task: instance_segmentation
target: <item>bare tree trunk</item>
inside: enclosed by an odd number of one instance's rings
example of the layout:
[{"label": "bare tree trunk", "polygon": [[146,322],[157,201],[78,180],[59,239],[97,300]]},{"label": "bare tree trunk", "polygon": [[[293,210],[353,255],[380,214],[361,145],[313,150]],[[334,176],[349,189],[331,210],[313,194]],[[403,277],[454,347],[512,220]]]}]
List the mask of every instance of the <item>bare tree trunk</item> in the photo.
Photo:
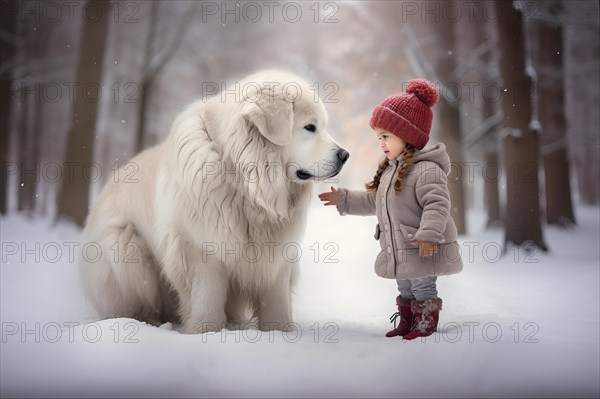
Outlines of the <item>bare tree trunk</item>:
[{"label": "bare tree trunk", "polygon": [[450,103],[447,99],[442,98],[437,108],[437,117],[439,118],[440,130],[440,139],[446,145],[447,151],[453,164],[453,168],[457,173],[451,173],[448,180],[448,187],[451,198],[451,209],[450,213],[456,225],[458,234],[465,234],[466,230],[464,200],[464,181],[467,177],[467,172],[463,168],[464,164],[460,147],[460,121],[459,110],[457,104]]},{"label": "bare tree trunk", "polygon": [[[538,26],[540,48],[539,55],[539,112],[540,120],[543,130],[541,137],[542,153],[544,165],[546,198],[546,211],[547,223],[565,226],[576,224],[571,200],[570,167],[568,159],[565,114],[563,61],[563,35],[561,26],[547,21],[541,21]],[[558,13],[562,14],[561,2],[553,2],[553,6],[548,9],[558,19]]]},{"label": "bare tree trunk", "polygon": [[83,172],[83,168],[93,161],[93,145],[99,99],[97,95],[94,102],[94,94],[85,94],[83,88],[90,87],[92,91],[101,85],[103,63],[107,30],[107,2],[101,1],[95,4],[102,14],[97,21],[86,20],[83,29],[83,33],[77,77],[80,89],[75,92],[71,125],[68,137],[65,165],[72,166],[74,173],[64,177],[59,195],[58,210],[57,218],[69,218],[80,225],[84,223],[88,210],[90,185]]},{"label": "bare tree trunk", "polygon": [[565,98],[570,160],[576,173],[573,177],[577,185],[578,200],[583,204],[590,205],[598,205],[600,201],[600,135],[598,135],[598,126],[600,126],[600,89],[600,59],[598,55],[600,51],[600,43],[598,39],[598,23],[599,3],[594,1],[587,2],[566,2],[564,8],[566,20],[571,22],[563,25],[563,34],[565,38],[565,55],[563,62],[565,69]]},{"label": "bare tree trunk", "polygon": [[454,29],[455,25],[446,18],[442,19],[434,24],[436,34],[437,50],[441,51],[441,57],[436,57],[435,64],[438,77],[443,85],[442,95],[437,109],[438,121],[440,128],[440,139],[446,145],[448,153],[454,165],[458,165],[458,175],[451,174],[448,185],[452,201],[451,215],[455,222],[459,234],[466,234],[464,189],[463,185],[466,174],[462,168],[464,164],[460,147],[461,139],[461,133],[458,95],[452,98],[450,87],[445,85],[456,83],[456,78],[453,74],[456,68],[455,57],[455,39],[456,35]]},{"label": "bare tree trunk", "polygon": [[[17,131],[18,145],[19,178],[17,180],[17,211],[32,214],[35,210],[35,195],[37,183],[37,153],[34,127],[32,122],[34,113],[33,110],[38,106],[41,99],[39,96],[39,87],[34,86],[30,87],[22,87],[20,92],[21,98],[21,110],[19,124]],[[29,64],[37,49],[35,42],[37,38],[30,32],[31,26],[25,22],[19,24],[19,36],[22,44],[19,46],[20,58],[24,65]]]},{"label": "bare tree trunk", "polygon": [[[21,124],[19,131],[19,140],[20,162],[18,196],[18,210],[22,212],[26,212],[31,214],[35,212],[38,201],[38,193],[41,177],[40,152],[42,105],[40,101],[28,99],[26,94],[24,95],[23,110]],[[43,84],[39,90],[43,92]]]},{"label": "bare tree trunk", "polygon": [[[36,82],[31,85],[22,88],[23,109],[21,125],[18,134],[19,139],[20,173],[18,192],[18,210],[31,213],[35,213],[38,203],[41,184],[41,174],[40,155],[42,136],[42,114],[45,100],[43,96],[45,84],[41,82]],[[48,35],[37,34],[31,28],[31,24],[23,23],[21,35],[23,42],[21,48],[24,65],[30,66],[30,74],[34,75],[42,69],[36,65],[38,59],[42,59],[48,42]],[[40,22],[36,27],[42,30],[45,26]]]},{"label": "bare tree trunk", "polygon": [[[500,198],[499,185],[501,174],[499,153],[498,127],[491,127],[484,142],[484,157],[485,162],[483,171],[484,175],[484,202],[487,213],[486,227],[494,227],[503,225]],[[498,69],[494,66],[498,64],[497,54],[494,46],[482,54],[481,59],[483,66],[483,70],[481,74],[483,82],[482,87],[487,87],[497,83],[498,79]],[[476,35],[481,38],[487,38],[487,42],[494,42],[496,38],[494,27],[490,27],[486,20],[480,14],[476,19]],[[495,98],[491,98],[482,92],[480,97],[483,103],[483,116],[484,120],[488,120],[494,116],[499,110],[497,103]]]},{"label": "bare tree trunk", "polygon": [[513,2],[498,0],[496,4],[501,16],[498,21],[499,47],[501,52],[500,69],[503,82],[504,140],[507,196],[505,226],[505,246],[511,243],[518,245],[532,244],[545,251],[547,248],[544,242],[541,229],[538,178],[539,164],[538,132],[530,128],[532,112],[532,75],[526,73],[526,57],[525,38],[523,26],[523,15],[521,11],[513,8]]},{"label": "bare tree trunk", "polygon": [[154,1],[150,5],[150,15],[148,35],[146,40],[144,52],[144,62],[143,66],[144,70],[140,87],[140,100],[139,111],[137,116],[138,120],[135,147],[136,152],[139,152],[145,148],[146,119],[148,102],[152,85],[155,75],[151,76],[149,72],[147,72],[147,67],[151,61],[153,44],[155,39],[156,25],[157,20],[159,3]]},{"label": "bare tree trunk", "polygon": [[34,136],[34,132],[30,122],[32,119],[32,114],[31,110],[36,106],[34,98],[33,102],[26,93],[22,93],[21,112],[18,131],[19,165],[19,178],[17,181],[18,187],[18,197],[17,208],[19,212],[33,213],[35,209],[35,196],[37,181],[36,177],[37,173],[36,169],[35,148],[36,145]]},{"label": "bare tree trunk", "polygon": [[[33,151],[32,153],[32,157],[34,164],[35,175],[33,176],[35,179],[35,186],[32,193],[34,206],[35,206],[34,210],[38,212],[40,211],[40,196],[43,196],[42,192],[43,184],[41,158],[41,152],[43,136],[42,119],[43,117],[44,101],[35,102],[32,116],[33,122],[32,126],[33,130],[30,136],[33,141],[32,146]],[[43,94],[45,88],[45,84],[40,84],[40,89]]]},{"label": "bare tree trunk", "polygon": [[9,142],[11,122],[11,104],[12,98],[11,94],[12,76],[13,74],[11,64],[13,64],[16,53],[16,18],[17,12],[12,12],[11,7],[16,8],[16,4],[5,0],[1,0],[0,6],[3,11],[1,17],[1,29],[4,37],[0,40],[0,115],[0,166],[1,170],[0,193],[0,215],[4,215],[7,211],[8,195],[8,174],[9,170],[8,160]]},{"label": "bare tree trunk", "polygon": [[182,20],[175,30],[170,41],[158,51],[153,51],[153,45],[155,38],[159,2],[153,1],[151,4],[151,14],[148,37],[145,45],[144,68],[140,91],[140,104],[138,116],[138,126],[135,140],[136,150],[138,152],[142,151],[147,145],[146,128],[146,119],[148,112],[148,106],[151,95],[154,82],[159,73],[171,59],[181,44],[183,36],[188,25],[192,19],[197,6],[196,2],[191,2],[186,9]]}]

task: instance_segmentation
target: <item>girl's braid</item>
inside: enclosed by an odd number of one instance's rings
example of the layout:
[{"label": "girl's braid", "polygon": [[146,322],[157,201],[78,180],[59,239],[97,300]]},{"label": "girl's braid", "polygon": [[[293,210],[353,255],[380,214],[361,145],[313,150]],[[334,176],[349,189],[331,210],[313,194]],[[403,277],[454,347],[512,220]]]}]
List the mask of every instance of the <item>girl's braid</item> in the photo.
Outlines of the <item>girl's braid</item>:
[{"label": "girl's braid", "polygon": [[397,191],[401,191],[402,187],[402,178],[407,174],[410,169],[412,165],[412,161],[414,154],[416,148],[411,145],[407,144],[403,154],[402,160],[399,169],[396,180],[394,183],[394,189]]},{"label": "girl's braid", "polygon": [[372,181],[365,184],[366,189],[369,193],[370,192],[376,191],[380,183],[380,179],[384,171],[388,166],[388,160],[389,159],[385,158],[379,163],[378,168]]}]

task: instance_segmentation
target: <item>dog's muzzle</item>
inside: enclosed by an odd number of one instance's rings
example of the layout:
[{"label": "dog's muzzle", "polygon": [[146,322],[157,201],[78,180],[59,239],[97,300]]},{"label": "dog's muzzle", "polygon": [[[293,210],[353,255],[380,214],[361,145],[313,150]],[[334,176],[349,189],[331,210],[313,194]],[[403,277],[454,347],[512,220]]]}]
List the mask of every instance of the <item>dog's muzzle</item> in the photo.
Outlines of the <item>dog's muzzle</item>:
[{"label": "dog's muzzle", "polygon": [[337,156],[340,161],[341,161],[342,165],[348,160],[350,155],[348,151],[345,150],[340,148],[337,152]]},{"label": "dog's muzzle", "polygon": [[[349,152],[339,147],[336,154],[336,159],[335,166],[333,169],[332,173],[328,175],[323,177],[319,176],[320,179],[327,179],[335,176],[340,173],[341,170],[346,161],[348,160],[350,155]],[[296,176],[301,180],[306,180],[316,176],[313,174],[303,169],[301,169],[296,172]]]}]

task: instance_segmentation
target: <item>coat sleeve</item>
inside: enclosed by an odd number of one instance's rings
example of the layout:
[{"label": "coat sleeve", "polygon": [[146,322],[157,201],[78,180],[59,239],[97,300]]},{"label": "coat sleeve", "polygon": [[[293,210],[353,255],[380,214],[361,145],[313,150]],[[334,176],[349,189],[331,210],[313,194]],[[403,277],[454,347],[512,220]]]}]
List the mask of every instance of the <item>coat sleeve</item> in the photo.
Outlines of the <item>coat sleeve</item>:
[{"label": "coat sleeve", "polygon": [[347,215],[345,214],[367,216],[376,214],[376,206],[375,204],[376,192],[360,191],[351,191],[342,187],[338,191],[340,198],[339,204],[337,205],[337,209],[340,215]]},{"label": "coat sleeve", "polygon": [[444,234],[450,213],[450,197],[447,185],[447,177],[443,170],[433,162],[421,162],[421,168],[420,175],[416,182],[415,191],[418,203],[422,209],[422,213],[419,230],[415,233],[415,240],[429,241],[440,244],[445,242]]}]

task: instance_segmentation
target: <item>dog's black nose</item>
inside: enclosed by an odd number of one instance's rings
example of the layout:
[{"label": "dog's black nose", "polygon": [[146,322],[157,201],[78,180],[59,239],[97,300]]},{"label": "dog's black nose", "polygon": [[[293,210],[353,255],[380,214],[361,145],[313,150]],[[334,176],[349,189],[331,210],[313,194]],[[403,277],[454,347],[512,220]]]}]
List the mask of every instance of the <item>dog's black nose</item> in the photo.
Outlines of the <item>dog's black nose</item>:
[{"label": "dog's black nose", "polygon": [[349,152],[343,149],[339,149],[337,153],[338,158],[343,162],[346,162],[349,157]]}]

